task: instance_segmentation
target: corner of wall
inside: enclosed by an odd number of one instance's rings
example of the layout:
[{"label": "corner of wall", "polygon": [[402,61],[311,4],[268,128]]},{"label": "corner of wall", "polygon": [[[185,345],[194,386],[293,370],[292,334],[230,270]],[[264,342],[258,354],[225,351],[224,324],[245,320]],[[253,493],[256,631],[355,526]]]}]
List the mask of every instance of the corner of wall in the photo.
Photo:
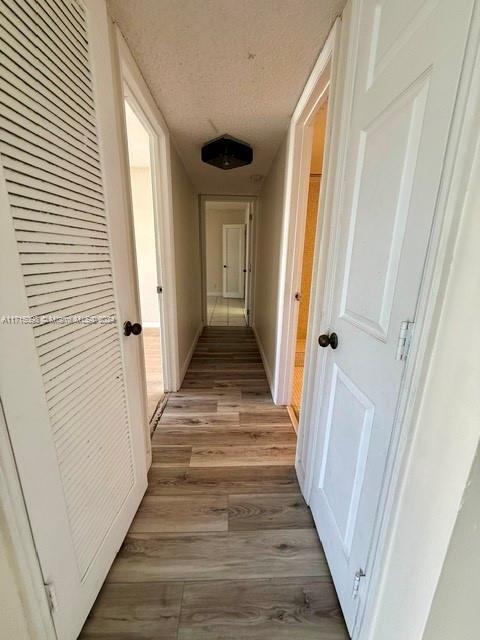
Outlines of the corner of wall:
[{"label": "corner of wall", "polygon": [[274,378],[267,358],[265,352],[261,339],[256,329],[255,323],[251,325],[257,344],[265,371],[269,385],[273,400],[274,398],[274,389],[273,384]]},{"label": "corner of wall", "polygon": [[194,338],[187,353],[183,362],[181,366],[179,379],[179,383],[178,388],[180,388],[182,384],[187,371],[194,353],[196,347],[200,336],[203,330],[204,326],[203,321],[198,328]]}]

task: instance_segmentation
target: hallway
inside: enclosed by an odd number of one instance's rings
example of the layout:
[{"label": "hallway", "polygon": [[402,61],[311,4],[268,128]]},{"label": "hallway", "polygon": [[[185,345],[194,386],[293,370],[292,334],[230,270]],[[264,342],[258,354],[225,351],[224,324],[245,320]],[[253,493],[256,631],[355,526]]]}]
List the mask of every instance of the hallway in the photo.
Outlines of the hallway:
[{"label": "hallway", "polygon": [[207,311],[208,325],[213,326],[237,326],[244,327],[246,324],[244,312],[244,308],[245,304],[244,299],[230,298],[224,298],[220,296],[207,296]]},{"label": "hallway", "polygon": [[207,327],[201,336],[180,392],[172,394],[153,438],[153,460],[147,493],[80,637],[86,639],[147,640],[293,639],[342,640],[348,637],[321,547],[309,512],[300,493],[294,471],[295,435],[285,409],[274,406],[252,329],[236,327]]}]

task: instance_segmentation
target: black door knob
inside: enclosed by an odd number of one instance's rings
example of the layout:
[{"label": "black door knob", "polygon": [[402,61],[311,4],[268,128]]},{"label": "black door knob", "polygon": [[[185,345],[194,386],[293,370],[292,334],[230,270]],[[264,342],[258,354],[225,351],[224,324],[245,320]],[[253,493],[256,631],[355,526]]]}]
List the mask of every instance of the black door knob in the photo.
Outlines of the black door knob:
[{"label": "black door knob", "polygon": [[332,349],[336,349],[338,345],[338,337],[336,333],[335,333],[328,334],[323,334],[319,336],[318,341],[319,345],[324,348],[331,346]]},{"label": "black door knob", "polygon": [[130,321],[126,321],[123,327],[125,337],[126,336],[130,336],[131,334],[135,335],[139,335],[142,331],[142,325],[138,323],[133,323],[133,325]]}]

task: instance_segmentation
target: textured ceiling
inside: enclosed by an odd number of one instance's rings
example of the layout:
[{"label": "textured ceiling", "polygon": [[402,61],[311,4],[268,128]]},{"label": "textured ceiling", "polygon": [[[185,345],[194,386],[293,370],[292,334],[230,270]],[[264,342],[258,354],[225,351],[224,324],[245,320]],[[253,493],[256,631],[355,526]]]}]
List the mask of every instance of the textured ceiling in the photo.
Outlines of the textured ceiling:
[{"label": "textured ceiling", "polygon": [[[211,194],[256,194],[262,186],[250,176],[267,174],[275,153],[286,131],[291,114],[336,16],[341,13],[346,0],[109,0],[110,14],[118,24],[141,71],[168,125],[175,145],[191,178],[199,192]],[[203,164],[200,159],[200,150],[203,143],[225,132],[254,146],[254,162],[246,167],[225,171]]]}]

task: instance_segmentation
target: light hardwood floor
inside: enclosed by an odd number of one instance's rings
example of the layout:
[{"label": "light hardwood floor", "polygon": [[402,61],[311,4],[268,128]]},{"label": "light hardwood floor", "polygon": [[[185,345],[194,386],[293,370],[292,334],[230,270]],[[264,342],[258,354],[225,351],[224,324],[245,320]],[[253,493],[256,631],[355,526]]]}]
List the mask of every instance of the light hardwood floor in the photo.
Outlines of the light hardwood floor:
[{"label": "light hardwood floor", "polygon": [[149,421],[151,420],[155,412],[157,405],[164,396],[164,391],[162,361],[160,331],[160,329],[154,328],[143,328],[143,335],[144,354],[147,389],[147,400],[148,404],[147,408]]},{"label": "light hardwood floor", "polygon": [[247,328],[207,327],[201,337],[181,390],[171,396],[153,438],[153,463],[149,476],[149,488],[83,631],[81,639],[130,640],[344,640],[348,638],[329,572],[309,511],[299,491],[294,469],[295,435],[286,411],[273,405],[253,333]]}]

